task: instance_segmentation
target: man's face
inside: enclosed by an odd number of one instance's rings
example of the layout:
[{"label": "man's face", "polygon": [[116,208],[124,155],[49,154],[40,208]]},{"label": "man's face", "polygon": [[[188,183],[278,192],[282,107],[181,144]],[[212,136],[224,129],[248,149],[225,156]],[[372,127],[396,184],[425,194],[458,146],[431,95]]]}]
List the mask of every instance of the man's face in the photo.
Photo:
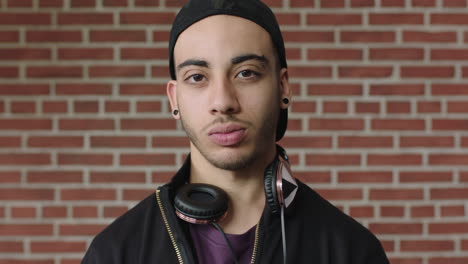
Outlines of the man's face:
[{"label": "man's face", "polygon": [[218,15],[206,18],[190,26],[179,36],[174,49],[174,58],[177,80],[168,82],[168,93],[172,109],[179,109],[179,115],[175,118],[180,118],[184,129],[191,141],[192,155],[200,154],[215,167],[230,170],[236,170],[244,168],[253,162],[274,152],[276,126],[280,107],[288,107],[281,104],[281,97],[289,97],[289,87],[287,81],[287,73],[285,69],[278,69],[273,45],[269,35],[262,27],[246,19],[224,15]]}]

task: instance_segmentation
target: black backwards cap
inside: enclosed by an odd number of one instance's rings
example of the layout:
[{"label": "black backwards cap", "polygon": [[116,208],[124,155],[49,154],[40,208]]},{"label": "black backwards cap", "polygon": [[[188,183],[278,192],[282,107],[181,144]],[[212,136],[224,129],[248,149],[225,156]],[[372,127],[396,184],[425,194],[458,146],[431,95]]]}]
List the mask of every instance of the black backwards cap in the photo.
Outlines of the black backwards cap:
[{"label": "black backwards cap", "polygon": [[[284,43],[279,26],[273,13],[270,8],[259,0],[190,0],[184,5],[175,18],[170,34],[169,47],[169,66],[171,78],[175,80],[176,78],[174,60],[174,46],[180,34],[191,25],[209,16],[218,15],[228,15],[240,17],[251,21],[257,24],[266,30],[269,34],[276,49],[278,56],[281,68],[287,68]],[[281,109],[276,134],[276,140],[278,141],[283,137],[287,127],[288,109]]]}]

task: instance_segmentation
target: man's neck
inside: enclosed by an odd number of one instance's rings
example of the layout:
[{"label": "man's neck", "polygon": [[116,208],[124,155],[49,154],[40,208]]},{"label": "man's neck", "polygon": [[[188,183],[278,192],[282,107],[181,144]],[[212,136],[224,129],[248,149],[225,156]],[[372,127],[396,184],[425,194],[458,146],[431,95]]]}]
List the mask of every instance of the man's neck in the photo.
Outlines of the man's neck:
[{"label": "man's neck", "polygon": [[235,234],[240,234],[245,232],[258,223],[262,214],[265,205],[264,182],[264,171],[266,167],[274,158],[274,154],[267,158],[263,159],[258,159],[250,166],[241,170],[234,171],[217,168],[207,161],[201,154],[196,151],[192,151],[191,158],[191,162],[190,183],[205,183],[217,186],[224,190],[227,194],[229,198],[229,207],[227,217],[218,223],[226,233]]}]

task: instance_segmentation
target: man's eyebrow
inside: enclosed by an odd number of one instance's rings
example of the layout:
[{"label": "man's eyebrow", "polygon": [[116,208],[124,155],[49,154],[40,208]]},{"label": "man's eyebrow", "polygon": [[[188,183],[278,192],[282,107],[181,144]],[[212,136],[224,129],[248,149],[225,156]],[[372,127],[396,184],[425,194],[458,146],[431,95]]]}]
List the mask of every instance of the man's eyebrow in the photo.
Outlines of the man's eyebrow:
[{"label": "man's eyebrow", "polygon": [[209,66],[208,62],[204,60],[193,59],[189,59],[181,63],[177,66],[177,71],[181,70],[184,67],[192,65],[195,66],[205,67],[209,67]]},{"label": "man's eyebrow", "polygon": [[262,63],[262,66],[264,66],[268,64],[269,63],[268,59],[264,56],[262,55],[252,54],[244,54],[246,55],[241,55],[233,58],[232,57],[231,62],[233,65],[237,64],[250,60],[256,60]]}]

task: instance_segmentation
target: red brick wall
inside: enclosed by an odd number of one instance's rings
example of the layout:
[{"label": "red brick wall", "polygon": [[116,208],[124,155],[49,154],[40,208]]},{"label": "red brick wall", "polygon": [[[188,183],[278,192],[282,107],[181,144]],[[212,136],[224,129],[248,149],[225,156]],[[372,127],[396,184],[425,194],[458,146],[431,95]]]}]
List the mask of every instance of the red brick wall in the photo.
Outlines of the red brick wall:
[{"label": "red brick wall", "polygon": [[[287,135],[282,143],[289,150],[297,177],[305,181],[331,201],[375,232],[382,241],[393,264],[468,264],[468,59],[468,0],[268,0],[276,12],[284,33],[294,95]],[[70,264],[79,262],[92,237],[110,222],[169,178],[181,164],[188,149],[184,133],[170,115],[164,86],[168,79],[166,46],[171,22],[182,1],[166,0],[0,0],[0,263]]]}]

